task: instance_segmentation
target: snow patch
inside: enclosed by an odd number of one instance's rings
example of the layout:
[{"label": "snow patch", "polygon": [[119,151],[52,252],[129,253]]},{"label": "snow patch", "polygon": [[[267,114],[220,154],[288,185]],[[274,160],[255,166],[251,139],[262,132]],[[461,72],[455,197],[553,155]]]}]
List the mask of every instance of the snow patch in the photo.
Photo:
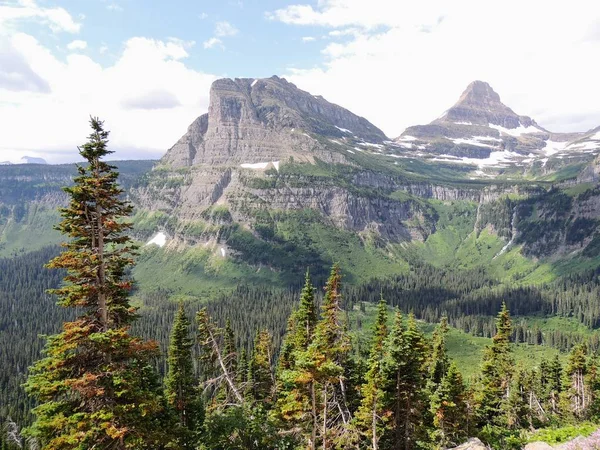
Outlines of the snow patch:
[{"label": "snow patch", "polygon": [[568,145],[568,146],[570,150],[582,151],[589,150],[595,150],[599,148],[600,147],[600,143],[591,141],[584,141],[586,142],[582,142],[571,144]]},{"label": "snow patch", "polygon": [[468,164],[478,166],[480,169],[484,167],[504,167],[508,164],[514,162],[513,159],[523,156],[515,152],[505,151],[496,151],[490,153],[489,157],[484,159],[463,157],[457,157],[452,155],[444,154],[440,155],[440,157],[433,158],[434,161],[451,162],[451,163]]},{"label": "snow patch", "polygon": [[349,134],[353,134],[353,132],[347,129],[336,126],[335,126],[337,129],[345,133]]},{"label": "snow patch", "polygon": [[158,232],[145,244],[148,245],[154,244],[160,247],[163,247],[166,243],[167,237],[165,233],[163,232]]},{"label": "snow patch", "polygon": [[244,168],[257,170],[258,169],[265,169],[271,164],[276,168],[274,169],[279,170],[279,161],[274,161],[270,162],[250,163],[244,163],[240,164],[240,167]]},{"label": "snow patch", "polygon": [[505,128],[501,126],[493,124],[489,124],[489,127],[497,130],[502,133],[517,137],[523,134],[534,133],[543,133],[543,131],[538,128],[534,126],[524,127],[522,125],[516,128],[511,129]]},{"label": "snow patch", "polygon": [[464,125],[474,125],[470,122],[458,121],[459,122],[454,122],[455,124]]},{"label": "snow patch", "polygon": [[381,144],[377,144],[365,142],[363,142],[360,144],[368,147],[372,147],[380,149],[384,148],[385,147]]},{"label": "snow patch", "polygon": [[546,142],[546,146],[542,149],[547,157],[555,154],[563,150],[568,146],[568,142],[558,142],[550,140],[549,140],[547,141]]},{"label": "snow patch", "polygon": [[222,258],[223,257],[227,256],[226,255],[226,251],[225,248],[221,247],[220,250]]},{"label": "snow patch", "polygon": [[397,140],[408,141],[413,141],[418,140],[417,138],[409,135],[405,135],[407,136],[402,136]]},{"label": "snow patch", "polygon": [[251,87],[254,87],[258,81],[256,78],[251,84]]},{"label": "snow patch", "polygon": [[355,154],[355,152],[349,149],[346,149],[346,151],[352,154]]},{"label": "snow patch", "polygon": [[494,148],[495,148],[495,146],[488,144],[482,143],[479,139],[479,137],[474,137],[470,139],[459,138],[451,139],[452,142],[456,144],[467,144],[481,147]]}]

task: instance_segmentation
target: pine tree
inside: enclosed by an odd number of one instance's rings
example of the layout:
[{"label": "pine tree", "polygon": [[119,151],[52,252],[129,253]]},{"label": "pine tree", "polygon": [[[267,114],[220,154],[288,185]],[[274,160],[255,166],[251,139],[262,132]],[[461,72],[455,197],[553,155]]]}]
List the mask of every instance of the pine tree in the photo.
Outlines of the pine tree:
[{"label": "pine tree", "polygon": [[427,356],[428,352],[427,343],[424,336],[418,327],[414,316],[410,313],[407,325],[405,328],[401,313],[397,311],[387,344],[386,377],[389,381],[389,390],[387,395],[389,407],[392,412],[391,431],[391,448],[401,450],[408,450],[416,448],[418,440],[423,439],[426,433],[424,417],[427,408],[425,388],[427,379]]},{"label": "pine tree", "polygon": [[477,407],[480,425],[488,424],[492,425],[505,426],[507,421],[505,410],[510,391],[510,385],[514,370],[514,363],[510,341],[511,331],[511,321],[509,312],[504,303],[497,317],[496,324],[496,333],[492,340],[492,344],[485,349],[481,369],[481,378],[477,395]]},{"label": "pine tree", "polygon": [[588,386],[586,384],[586,376],[588,371],[587,358],[587,348],[585,344],[578,344],[571,350],[565,371],[565,385],[567,388],[564,393],[569,406],[567,411],[577,418],[581,418],[586,414],[590,401],[590,394]]},{"label": "pine tree", "polygon": [[388,316],[386,301],[382,297],[379,302],[377,318],[373,330],[373,336],[368,364],[369,368],[365,377],[365,383],[361,389],[361,403],[355,415],[356,425],[359,430],[370,442],[369,448],[376,450],[380,449],[379,442],[386,428],[389,417],[388,411],[385,407],[385,385],[386,381],[384,373],[385,342],[388,334],[387,322]]},{"label": "pine tree", "polygon": [[[201,353],[200,360],[203,366],[207,380],[204,381],[205,389],[212,388],[213,392],[218,392],[223,385],[228,393],[228,397],[225,401],[226,404],[235,404],[239,406],[244,405],[245,401],[243,391],[237,381],[238,377],[230,370],[229,359],[222,348],[222,338],[223,330],[216,326],[205,308],[203,308],[196,314],[196,319],[198,326],[198,332],[197,336],[201,349]],[[217,404],[212,406],[219,408],[221,404]]]},{"label": "pine tree", "polygon": [[302,376],[310,383],[314,383],[315,392],[311,400],[316,413],[318,428],[323,450],[330,448],[338,441],[342,439],[351,418],[346,399],[346,380],[344,376],[344,370],[350,349],[350,342],[345,325],[342,318],[341,303],[341,275],[339,266],[334,265],[326,285],[321,317],[315,328],[313,339],[307,350],[303,364],[304,372]]},{"label": "pine tree", "polygon": [[310,280],[309,272],[307,271],[304,286],[302,290],[298,307],[292,314],[289,320],[286,334],[283,342],[278,364],[277,379],[277,403],[274,414],[283,424],[284,428],[300,429],[301,440],[305,441],[309,448],[314,449],[316,444],[317,417],[316,390],[313,366],[308,357],[308,349],[314,338],[314,331],[317,321],[316,307],[314,296],[314,288]]},{"label": "pine tree", "polygon": [[70,239],[63,252],[49,263],[47,267],[66,270],[65,285],[51,292],[59,297],[59,305],[73,309],[80,314],[74,321],[64,323],[61,333],[48,338],[45,357],[33,366],[25,388],[40,404],[34,411],[36,419],[28,434],[40,440],[45,449],[97,449],[156,448],[167,437],[158,419],[165,408],[158,379],[148,361],[158,355],[158,344],[131,337],[129,328],[137,315],[128,298],[134,282],[126,277],[126,271],[132,266],[135,249],[126,233],[131,229],[131,224],[123,219],[131,213],[132,207],[120,198],[122,193],[117,183],[118,174],[113,167],[102,160],[112,152],[107,149],[108,133],[98,119],[92,118],[90,140],[79,149],[81,155],[88,163],[87,167],[79,167],[73,186],[65,189],[70,198],[69,205],[61,210],[62,221],[57,228]]},{"label": "pine tree", "polygon": [[446,336],[449,330],[447,317],[443,316],[438,326],[435,330],[432,337],[432,347],[429,364],[428,375],[429,381],[432,385],[430,388],[432,392],[435,390],[445,376],[448,369],[449,363],[446,347]]},{"label": "pine tree", "polygon": [[170,406],[177,414],[181,431],[178,441],[179,448],[195,448],[194,441],[194,432],[199,427],[198,419],[201,415],[199,393],[197,389],[198,382],[194,373],[192,354],[193,341],[188,336],[190,323],[185,313],[183,304],[180,304],[174,322],[170,340],[167,363],[168,371],[165,381],[165,392],[167,401]]},{"label": "pine tree", "polygon": [[438,446],[445,448],[451,446],[457,445],[467,436],[468,422],[468,414],[466,401],[467,395],[462,376],[455,363],[451,363],[448,367],[447,371],[431,398],[430,407],[430,411],[433,417],[433,424],[435,428],[433,435],[434,440]]},{"label": "pine tree", "polygon": [[249,364],[249,381],[253,399],[260,404],[267,405],[271,404],[275,381],[272,369],[272,361],[273,355],[271,334],[267,330],[262,330],[256,334],[252,355]]}]

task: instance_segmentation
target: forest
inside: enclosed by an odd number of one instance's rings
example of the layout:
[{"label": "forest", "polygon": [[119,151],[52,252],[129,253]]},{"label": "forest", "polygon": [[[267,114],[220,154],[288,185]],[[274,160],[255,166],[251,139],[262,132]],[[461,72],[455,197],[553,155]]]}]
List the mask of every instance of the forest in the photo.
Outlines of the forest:
[{"label": "forest", "polygon": [[[474,435],[495,449],[520,448],[536,430],[589,425],[600,420],[600,363],[595,356],[599,345],[597,333],[546,333],[525,323],[514,324],[511,315],[553,315],[573,318],[589,329],[599,326],[598,274],[593,271],[542,286],[506,288],[478,271],[451,272],[424,265],[399,276],[358,286],[343,286],[343,268],[335,264],[326,280],[298,274],[299,290],[277,287],[263,288],[242,286],[203,305],[185,299],[170,301],[168,289],[137,293],[131,273],[137,250],[131,239],[130,206],[123,198],[115,168],[105,162],[108,134],[101,121],[92,118],[90,140],[79,149],[88,166],[79,168],[73,186],[64,189],[69,198],[58,227],[67,241],[60,250],[54,247],[0,261],[0,365],[0,389],[1,449],[326,449],[348,448],[381,450],[438,449],[454,447]],[[447,336],[451,326],[490,339],[474,377],[464,378],[460,368],[447,354]],[[516,363],[513,346],[521,342],[554,347],[569,353],[533,364]],[[352,323],[350,312],[368,303],[376,305],[376,314],[369,326],[368,345],[359,345],[352,331],[367,325]],[[418,322],[439,323],[430,337],[423,332]]]}]

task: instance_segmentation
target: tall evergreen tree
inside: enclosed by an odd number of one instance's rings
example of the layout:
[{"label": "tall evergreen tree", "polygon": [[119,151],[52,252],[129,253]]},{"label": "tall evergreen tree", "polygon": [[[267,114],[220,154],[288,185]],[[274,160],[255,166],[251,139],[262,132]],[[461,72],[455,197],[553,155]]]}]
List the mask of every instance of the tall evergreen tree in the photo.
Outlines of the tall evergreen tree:
[{"label": "tall evergreen tree", "polygon": [[578,344],[571,350],[565,371],[565,385],[567,388],[564,393],[567,401],[564,408],[565,412],[573,415],[577,418],[582,418],[587,412],[590,402],[590,395],[589,388],[586,383],[586,377],[588,372],[587,355],[587,348],[585,344]]},{"label": "tall evergreen tree", "polygon": [[343,312],[341,308],[341,273],[338,265],[334,265],[325,288],[325,295],[322,307],[321,317],[315,328],[314,337],[307,350],[304,365],[307,370],[306,374],[311,383],[315,383],[315,394],[313,403],[316,407],[320,438],[323,450],[333,447],[334,443],[339,440],[346,431],[351,418],[346,399],[346,380],[344,376],[344,370],[350,349],[350,340],[343,319]]},{"label": "tall evergreen tree", "polygon": [[359,430],[370,442],[369,448],[376,450],[380,449],[379,442],[386,428],[389,417],[388,411],[385,406],[385,385],[386,381],[384,372],[385,344],[388,333],[387,322],[388,316],[387,303],[382,297],[379,303],[377,317],[374,327],[369,362],[369,367],[365,377],[365,382],[361,389],[361,403],[355,415],[356,424]]},{"label": "tall evergreen tree", "polygon": [[87,167],[79,167],[73,186],[65,189],[70,198],[69,205],[61,210],[62,221],[57,228],[71,240],[63,245],[66,249],[48,264],[49,268],[66,269],[65,285],[51,292],[59,297],[59,305],[74,309],[79,315],[74,321],[64,323],[62,332],[48,339],[44,358],[33,366],[25,388],[40,404],[34,411],[36,419],[28,434],[37,438],[45,449],[97,449],[158,448],[165,437],[159,418],[165,407],[157,378],[149,361],[158,354],[157,343],[144,341],[129,334],[129,327],[136,318],[135,308],[130,305],[129,294],[134,282],[126,277],[126,271],[132,266],[135,249],[127,234],[132,225],[124,219],[131,213],[131,206],[121,199],[122,191],[117,183],[118,173],[102,159],[111,153],[107,147],[109,133],[103,129],[103,123],[92,117],[90,139],[78,150],[87,163]]},{"label": "tall evergreen tree", "polygon": [[269,405],[272,399],[275,381],[272,369],[273,358],[272,337],[270,333],[266,330],[262,330],[257,333],[254,343],[252,355],[249,364],[249,381],[253,399],[257,402]]},{"label": "tall evergreen tree", "polygon": [[389,388],[387,396],[392,413],[391,430],[391,448],[396,450],[408,450],[416,448],[418,440],[423,439],[426,433],[424,418],[427,409],[425,388],[427,379],[427,361],[428,347],[425,337],[418,327],[414,316],[410,313],[406,328],[401,313],[397,311],[387,344],[388,350],[388,356],[386,362],[386,376],[389,381]]},{"label": "tall evergreen tree", "polygon": [[481,372],[481,377],[477,394],[477,407],[480,424],[492,424],[505,427],[507,420],[505,411],[510,391],[510,385],[514,370],[514,362],[510,340],[511,332],[511,323],[510,314],[504,302],[497,317],[496,324],[496,333],[493,338],[491,345],[484,350]]},{"label": "tall evergreen tree", "polygon": [[307,351],[313,340],[317,317],[313,286],[307,271],[298,307],[292,314],[288,322],[287,332],[283,342],[278,364],[277,379],[277,404],[274,414],[282,421],[285,428],[298,429],[302,439],[309,449],[314,449],[316,444],[317,416],[317,397],[313,366],[308,357]]},{"label": "tall evergreen tree", "polygon": [[193,340],[188,336],[190,323],[185,313],[183,304],[180,304],[174,322],[170,340],[167,362],[168,366],[168,371],[165,381],[165,390],[167,402],[177,415],[181,429],[178,438],[178,444],[182,449],[195,448],[194,432],[197,430],[199,417],[201,417],[201,404],[197,387],[198,381],[194,372],[192,353]]},{"label": "tall evergreen tree", "polygon": [[448,367],[447,371],[436,390],[431,397],[430,406],[430,411],[433,417],[433,421],[434,429],[433,438],[437,445],[442,448],[457,445],[467,436],[469,420],[466,401],[467,395],[462,376],[455,363],[451,363]]},{"label": "tall evergreen tree", "polygon": [[438,326],[435,330],[432,337],[432,345],[431,354],[429,359],[428,380],[432,385],[432,392],[435,390],[445,376],[449,366],[449,361],[446,346],[446,336],[449,330],[447,317],[443,316]]}]

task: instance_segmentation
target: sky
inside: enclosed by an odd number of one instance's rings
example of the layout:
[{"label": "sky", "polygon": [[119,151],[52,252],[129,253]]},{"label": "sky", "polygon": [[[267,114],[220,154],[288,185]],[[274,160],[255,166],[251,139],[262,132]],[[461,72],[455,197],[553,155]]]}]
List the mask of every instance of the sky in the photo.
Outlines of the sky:
[{"label": "sky", "polygon": [[515,113],[532,116],[539,124],[552,131],[583,131],[600,126],[600,2],[596,0],[505,0],[498,2],[475,0],[316,0],[194,0],[0,0],[0,161],[16,161],[23,156],[43,157],[51,164],[78,160],[77,146],[87,140],[89,115],[101,117],[110,131],[114,159],[160,158],[184,133],[191,122],[207,110],[210,84],[217,78],[282,76],[305,90],[347,108],[371,121],[393,139],[408,126],[430,122],[452,105],[472,80],[488,81]]}]

